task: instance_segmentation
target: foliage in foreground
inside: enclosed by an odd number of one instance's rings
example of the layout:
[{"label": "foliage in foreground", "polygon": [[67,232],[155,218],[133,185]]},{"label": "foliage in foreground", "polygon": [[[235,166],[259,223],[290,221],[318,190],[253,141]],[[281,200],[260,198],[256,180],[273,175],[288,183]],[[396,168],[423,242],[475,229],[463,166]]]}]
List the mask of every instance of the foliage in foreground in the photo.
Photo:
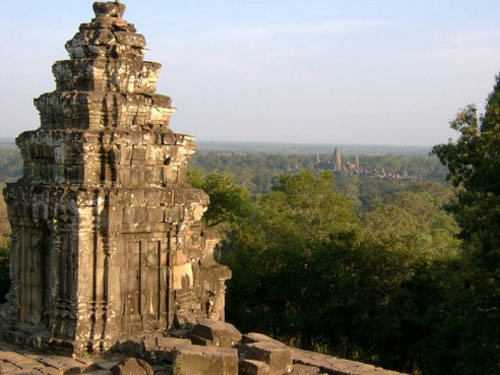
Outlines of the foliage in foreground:
[{"label": "foliage in foreground", "polygon": [[[216,198],[208,213],[228,210],[234,202],[235,211],[224,224],[223,260],[233,269],[233,280],[229,283],[227,311],[228,318],[244,331],[265,332],[300,347],[379,364],[390,368],[411,371],[419,368],[426,341],[433,332],[433,326],[440,324],[438,312],[448,293],[461,283],[460,277],[448,279],[447,271],[461,267],[457,263],[459,242],[454,236],[459,231],[453,219],[440,207],[450,196],[450,188],[436,183],[415,184],[410,190],[386,194],[381,205],[376,205],[362,218],[357,215],[352,199],[335,191],[333,174],[329,173],[316,174],[306,170],[294,176],[284,175],[269,194],[254,198],[243,188],[234,183],[229,176],[213,173],[202,178],[198,174],[195,183]],[[225,206],[223,210],[213,207],[221,203]],[[219,198],[226,193],[227,200]]]},{"label": "foliage in foreground", "polygon": [[500,76],[497,76],[496,84],[487,104],[484,116],[478,117],[476,107],[470,106],[458,114],[456,120],[451,123],[451,127],[459,132],[460,136],[457,141],[435,147],[434,152],[449,169],[448,179],[458,188],[458,193],[450,208],[461,228],[460,236],[463,240],[463,258],[467,268],[467,283],[461,291],[461,310],[454,317],[454,324],[458,326],[460,331],[455,338],[455,351],[456,361],[454,369],[456,374],[487,374],[500,373],[500,184]]}]

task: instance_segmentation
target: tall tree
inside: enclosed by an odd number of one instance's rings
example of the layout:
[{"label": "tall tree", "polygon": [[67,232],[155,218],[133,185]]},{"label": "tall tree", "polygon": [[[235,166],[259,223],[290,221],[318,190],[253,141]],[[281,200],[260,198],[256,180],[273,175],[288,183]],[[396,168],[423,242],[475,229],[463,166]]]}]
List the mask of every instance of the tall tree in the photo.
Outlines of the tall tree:
[{"label": "tall tree", "polygon": [[469,301],[463,313],[462,332],[458,349],[459,360],[455,368],[455,373],[466,374],[492,374],[500,373],[500,188],[500,76],[497,76],[495,87],[488,99],[485,114],[479,117],[475,106],[469,106],[459,113],[456,119],[451,123],[451,127],[460,133],[458,140],[434,147],[433,151],[449,169],[448,179],[459,189],[455,200],[449,209],[454,213],[461,228],[460,234],[464,241],[464,254],[470,268],[470,277],[465,293]]}]

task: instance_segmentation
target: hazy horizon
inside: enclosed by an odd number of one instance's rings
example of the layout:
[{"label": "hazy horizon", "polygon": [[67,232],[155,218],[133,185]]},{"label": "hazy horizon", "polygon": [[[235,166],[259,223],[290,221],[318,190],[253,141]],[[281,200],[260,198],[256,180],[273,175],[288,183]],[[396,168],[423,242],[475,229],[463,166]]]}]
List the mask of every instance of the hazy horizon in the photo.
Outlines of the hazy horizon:
[{"label": "hazy horizon", "polygon": [[[171,126],[175,132],[195,135],[200,142],[258,142],[307,144],[311,143],[432,147],[454,136],[448,125],[459,109],[474,102],[482,112],[487,95],[492,89],[500,58],[500,29],[496,16],[500,10],[500,3],[489,0],[479,0],[473,3],[462,0],[424,0],[417,2],[390,0],[380,2],[361,0],[357,2],[316,0],[255,0],[243,2],[190,0],[174,4],[159,1],[124,0],[128,8],[124,17],[146,36],[150,50],[145,59],[162,63],[164,67],[158,92],[173,97],[173,104],[180,110],[174,115]],[[4,56],[0,64],[0,77],[3,83],[0,93],[0,137],[14,137],[23,131],[38,128],[39,121],[31,99],[56,88],[50,68],[55,61],[68,58],[63,46],[77,31],[80,23],[89,21],[93,17],[91,1],[80,2],[27,0],[22,2],[3,2],[0,6],[0,43]]]},{"label": "hazy horizon", "polygon": [[[425,154],[431,152],[432,146],[406,145],[361,144],[321,143],[270,142],[226,141],[209,141],[196,139],[196,147],[197,151],[211,151],[237,153],[254,153],[277,154],[314,154],[318,153],[323,154],[328,153],[332,153],[337,146],[342,153],[351,154],[357,153],[362,154]],[[14,138],[4,138],[0,137],[0,148],[5,147],[15,147]]]}]

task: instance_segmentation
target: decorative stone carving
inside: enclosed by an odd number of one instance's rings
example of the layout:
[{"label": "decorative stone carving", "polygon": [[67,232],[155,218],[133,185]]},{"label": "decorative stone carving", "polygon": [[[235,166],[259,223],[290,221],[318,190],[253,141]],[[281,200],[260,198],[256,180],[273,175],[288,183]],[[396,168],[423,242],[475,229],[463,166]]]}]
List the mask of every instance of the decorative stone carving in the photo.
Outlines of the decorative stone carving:
[{"label": "decorative stone carving", "polygon": [[219,238],[215,230],[202,227],[201,218],[209,203],[208,196],[202,191],[191,187],[186,180],[187,161],[195,150],[194,137],[172,133],[169,124],[171,116],[175,111],[168,96],[156,94],[161,64],[143,61],[146,39],[123,19],[125,5],[118,2],[94,3],[95,19],[81,25],[78,33],[66,44],[71,60],[55,62],[53,69],[57,89],[34,100],[40,113],[41,128],[23,133],[16,139],[24,160],[24,175],[18,182],[8,185],[5,192],[13,234],[11,273],[12,284],[0,329],[0,333],[8,339],[37,346],[58,345],[77,353],[89,350],[104,351],[124,336],[150,331],[166,330],[206,318],[224,321],[225,280],[231,277],[230,269],[215,263],[213,250]]}]

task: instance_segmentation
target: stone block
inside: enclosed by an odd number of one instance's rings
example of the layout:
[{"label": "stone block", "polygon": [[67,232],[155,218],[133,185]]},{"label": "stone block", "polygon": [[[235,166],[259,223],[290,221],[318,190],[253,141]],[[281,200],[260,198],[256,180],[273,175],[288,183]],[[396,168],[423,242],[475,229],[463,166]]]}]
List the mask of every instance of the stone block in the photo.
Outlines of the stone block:
[{"label": "stone block", "polygon": [[217,375],[238,375],[238,354],[236,349],[196,346],[194,345],[189,347],[176,349],[173,360],[173,375],[206,375],[210,374]]},{"label": "stone block", "polygon": [[242,334],[231,324],[216,320],[206,319],[196,325],[194,328],[190,338],[193,343],[198,345],[222,347],[232,347],[238,344],[242,338]]},{"label": "stone block", "polygon": [[270,373],[270,367],[266,363],[258,361],[245,359],[239,363],[239,375],[269,375]]},{"label": "stone block", "polygon": [[188,339],[169,337],[161,337],[157,339],[157,343],[158,347],[164,350],[174,350],[174,349],[186,347],[191,346],[191,341]]},{"label": "stone block", "polygon": [[148,363],[140,359],[130,358],[112,367],[111,372],[115,375],[154,375],[154,371]]},{"label": "stone block", "polygon": [[146,193],[145,202],[147,206],[158,206],[160,203],[160,195],[161,191],[157,189],[153,189],[146,191]]},{"label": "stone block", "polygon": [[243,358],[253,360],[264,362],[270,366],[270,375],[280,375],[290,373],[292,370],[292,352],[288,347],[267,341],[265,342],[259,342],[241,345],[240,348],[240,352]]}]

